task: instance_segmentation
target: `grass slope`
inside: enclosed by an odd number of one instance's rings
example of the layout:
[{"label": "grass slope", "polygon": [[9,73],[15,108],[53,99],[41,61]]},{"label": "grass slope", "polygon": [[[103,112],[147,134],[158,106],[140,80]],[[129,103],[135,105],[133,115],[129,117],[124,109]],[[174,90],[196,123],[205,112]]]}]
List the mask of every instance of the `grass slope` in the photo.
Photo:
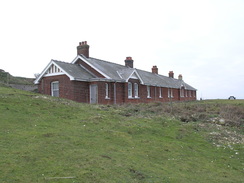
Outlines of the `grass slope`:
[{"label": "grass slope", "polygon": [[[0,87],[0,176],[0,182],[56,182],[60,183],[101,182],[173,182],[229,182],[243,182],[244,178],[244,152],[242,140],[243,133],[235,127],[223,127],[214,123],[208,124],[200,121],[184,123],[172,115],[164,115],[153,110],[155,106],[163,108],[158,104],[149,104],[118,106],[105,106],[81,104],[70,101],[7,88]],[[210,133],[221,133],[221,128],[237,135],[240,141],[236,144],[215,141],[215,138],[209,138]],[[241,101],[236,105],[243,108],[244,102]],[[195,103],[189,103],[190,106]]]}]

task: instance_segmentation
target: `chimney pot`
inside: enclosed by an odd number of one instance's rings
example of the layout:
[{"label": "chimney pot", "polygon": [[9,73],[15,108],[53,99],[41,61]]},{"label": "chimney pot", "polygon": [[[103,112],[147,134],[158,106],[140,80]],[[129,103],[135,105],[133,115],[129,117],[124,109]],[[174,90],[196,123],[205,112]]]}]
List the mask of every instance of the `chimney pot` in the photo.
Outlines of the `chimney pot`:
[{"label": "chimney pot", "polygon": [[81,55],[81,54],[88,58],[89,58],[89,45],[87,45],[87,41],[82,41],[84,42],[79,42],[79,46],[77,46],[77,55]]},{"label": "chimney pot", "polygon": [[183,76],[182,78],[182,74],[179,74],[178,79],[181,80],[182,80]]},{"label": "chimney pot", "polygon": [[173,71],[169,71],[169,77],[174,78],[174,72]]},{"label": "chimney pot", "polygon": [[126,57],[125,64],[126,68],[127,67],[133,68],[133,62],[132,57]]},{"label": "chimney pot", "polygon": [[157,74],[158,74],[158,70],[157,66],[153,66],[152,69],[152,73]]}]

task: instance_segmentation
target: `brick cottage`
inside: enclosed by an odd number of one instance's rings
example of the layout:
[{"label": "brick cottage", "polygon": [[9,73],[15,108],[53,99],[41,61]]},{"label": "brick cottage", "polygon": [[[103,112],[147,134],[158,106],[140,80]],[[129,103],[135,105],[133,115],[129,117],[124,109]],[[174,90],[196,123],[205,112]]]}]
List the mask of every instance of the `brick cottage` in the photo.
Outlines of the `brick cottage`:
[{"label": "brick cottage", "polygon": [[89,57],[89,46],[86,41],[80,42],[77,48],[77,55],[74,60],[70,63],[63,62],[55,60],[51,60],[50,62],[33,83],[38,84],[38,89],[40,93],[72,100],[79,102],[95,104],[112,104],[135,103],[161,102],[178,101],[187,101],[196,100],[196,89],[184,82],[181,75],[178,76],[178,79],[174,78],[174,74],[171,70],[168,76],[159,75],[157,66],[152,66],[152,72],[144,71],[133,67],[133,61],[132,57],[126,57],[125,61],[125,65],[122,65],[94,58]]}]

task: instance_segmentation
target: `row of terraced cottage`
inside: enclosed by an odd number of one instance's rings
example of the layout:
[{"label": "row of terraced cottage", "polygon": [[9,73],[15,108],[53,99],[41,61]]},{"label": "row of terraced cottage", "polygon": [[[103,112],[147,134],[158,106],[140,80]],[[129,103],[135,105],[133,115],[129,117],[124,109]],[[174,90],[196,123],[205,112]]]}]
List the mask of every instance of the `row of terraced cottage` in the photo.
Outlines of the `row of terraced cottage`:
[{"label": "row of terraced cottage", "polygon": [[77,47],[77,55],[71,63],[63,62],[55,60],[51,60],[50,62],[36,79],[34,83],[38,85],[38,89],[40,93],[58,97],[65,98],[79,102],[95,104],[112,104],[157,102],[182,101],[196,100],[196,89],[184,82],[180,74],[176,80],[173,71],[170,71],[168,76],[159,75],[157,66],[152,66],[152,72],[144,71],[133,67],[133,61],[132,57],[126,57],[125,65],[122,65],[94,58],[89,57],[89,46],[86,41],[80,43]]}]

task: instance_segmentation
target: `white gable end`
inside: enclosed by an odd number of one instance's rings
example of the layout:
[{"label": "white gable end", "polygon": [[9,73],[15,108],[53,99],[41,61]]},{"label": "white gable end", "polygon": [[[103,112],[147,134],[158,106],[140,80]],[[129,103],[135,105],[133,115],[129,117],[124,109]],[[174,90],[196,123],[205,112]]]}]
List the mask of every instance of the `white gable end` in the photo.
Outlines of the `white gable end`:
[{"label": "white gable end", "polygon": [[74,78],[64,71],[52,60],[50,62],[42,72],[37,78],[34,82],[36,84],[38,84],[42,77],[50,76],[61,75],[65,74],[72,80],[74,80]]},{"label": "white gable end", "polygon": [[130,77],[130,78],[135,79],[139,79],[137,75],[136,76],[135,71]]},{"label": "white gable end", "polygon": [[45,76],[57,75],[64,74],[63,72],[57,65],[53,64],[51,65],[50,66],[46,71],[44,75]]},{"label": "white gable end", "polygon": [[126,82],[128,82],[130,78],[131,79],[136,79],[140,80],[141,84],[145,84],[144,83],[140,76],[136,70],[136,68],[127,79]]}]

